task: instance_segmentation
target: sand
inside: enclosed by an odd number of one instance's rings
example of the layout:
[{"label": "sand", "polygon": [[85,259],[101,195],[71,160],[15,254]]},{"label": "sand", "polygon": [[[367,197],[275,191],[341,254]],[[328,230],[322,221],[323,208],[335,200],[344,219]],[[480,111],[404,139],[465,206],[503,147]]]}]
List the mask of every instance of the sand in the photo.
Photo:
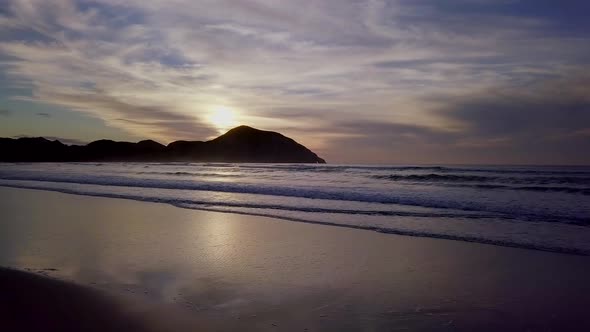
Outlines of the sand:
[{"label": "sand", "polygon": [[[0,274],[0,293],[12,295],[0,298],[0,324],[30,324],[43,319],[43,308],[70,308],[57,310],[51,317],[65,316],[70,324],[96,322],[97,327],[111,316],[113,324],[128,324],[137,330],[222,330],[301,331],[333,330],[346,331],[390,331],[401,330],[424,331],[537,331],[590,330],[590,257],[561,254],[439,239],[417,238],[337,227],[307,224],[268,218],[181,209],[169,205],[104,198],[78,196],[31,190],[0,188],[0,265],[28,273],[3,270]],[[63,286],[69,295],[58,300],[45,294],[52,292],[62,293]]]}]

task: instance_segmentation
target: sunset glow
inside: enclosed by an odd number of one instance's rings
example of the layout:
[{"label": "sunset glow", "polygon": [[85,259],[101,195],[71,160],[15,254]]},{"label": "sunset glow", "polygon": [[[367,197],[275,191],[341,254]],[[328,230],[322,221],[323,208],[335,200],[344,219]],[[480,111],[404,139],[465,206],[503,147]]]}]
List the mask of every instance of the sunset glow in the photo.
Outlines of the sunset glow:
[{"label": "sunset glow", "polygon": [[590,149],[590,43],[585,42],[590,30],[588,1],[507,1],[369,0],[281,1],[179,0],[172,5],[167,1],[119,0],[90,1],[74,0],[8,0],[0,12],[0,137],[36,136],[55,137],[74,144],[103,138],[132,141],[148,138],[166,144],[176,140],[200,140],[212,138],[233,126],[242,125],[279,132],[296,139],[333,162],[370,163],[431,163],[590,164],[590,154],[578,153]]},{"label": "sunset glow", "polygon": [[215,107],[208,120],[217,128],[221,131],[227,130],[236,125],[236,123],[234,111],[224,106]]}]

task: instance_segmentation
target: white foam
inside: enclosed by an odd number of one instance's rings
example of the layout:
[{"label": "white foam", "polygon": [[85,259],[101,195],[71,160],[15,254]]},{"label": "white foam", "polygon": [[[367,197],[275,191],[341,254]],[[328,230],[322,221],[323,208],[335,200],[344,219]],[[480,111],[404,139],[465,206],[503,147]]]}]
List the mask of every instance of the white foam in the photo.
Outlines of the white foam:
[{"label": "white foam", "polygon": [[[5,186],[59,191],[67,193],[130,199],[171,204],[187,208],[270,216],[290,220],[318,223],[375,230],[383,232],[464,240],[574,253],[590,253],[590,196],[565,192],[530,192],[519,190],[451,187],[447,185],[416,183],[398,183],[381,177],[399,168],[399,172],[422,174],[437,171],[450,173],[449,168],[391,167],[289,165],[183,164],[149,164],[129,163],[95,164],[6,164],[0,165],[0,185]],[[559,172],[554,169],[532,169],[516,169],[527,177],[533,172]],[[575,172],[570,170],[563,173],[566,177]],[[576,175],[586,177],[578,168]]]}]

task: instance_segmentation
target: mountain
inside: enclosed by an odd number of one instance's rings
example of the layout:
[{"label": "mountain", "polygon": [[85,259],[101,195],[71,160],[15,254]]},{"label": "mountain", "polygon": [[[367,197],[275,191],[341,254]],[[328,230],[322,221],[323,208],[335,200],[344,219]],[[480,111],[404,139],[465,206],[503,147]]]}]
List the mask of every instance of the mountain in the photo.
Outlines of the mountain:
[{"label": "mountain", "polygon": [[136,143],[107,140],[100,140],[92,142],[84,146],[76,145],[65,145],[57,140],[53,141],[42,138],[20,138],[16,139],[0,138],[0,162],[56,162],[79,161],[138,161],[149,162],[172,161],[217,162],[289,163],[326,163],[323,159],[299,143],[277,132],[265,131],[246,126],[239,126],[210,141],[175,141],[166,146],[151,140],[146,140]]}]

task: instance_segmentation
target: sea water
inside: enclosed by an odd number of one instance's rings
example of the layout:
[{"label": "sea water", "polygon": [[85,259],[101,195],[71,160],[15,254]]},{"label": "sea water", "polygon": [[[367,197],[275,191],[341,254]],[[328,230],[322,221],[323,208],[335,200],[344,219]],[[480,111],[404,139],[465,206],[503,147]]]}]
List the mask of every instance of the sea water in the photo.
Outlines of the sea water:
[{"label": "sea water", "polygon": [[109,197],[166,203],[184,208],[274,217],[287,221],[317,223],[332,226],[351,227],[389,233],[450,239],[590,255],[590,167],[518,166],[429,166],[407,165],[384,166],[352,165],[260,164],[199,163],[0,163],[0,186],[57,191],[72,194]]}]

